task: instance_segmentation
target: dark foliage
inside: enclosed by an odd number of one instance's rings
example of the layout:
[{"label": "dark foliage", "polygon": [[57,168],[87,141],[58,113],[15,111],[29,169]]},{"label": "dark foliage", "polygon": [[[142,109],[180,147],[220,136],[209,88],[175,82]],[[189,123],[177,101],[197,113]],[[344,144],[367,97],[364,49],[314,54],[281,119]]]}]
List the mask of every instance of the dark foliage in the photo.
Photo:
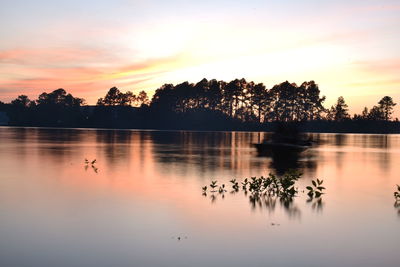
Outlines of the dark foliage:
[{"label": "dark foliage", "polygon": [[299,125],[304,131],[327,132],[352,132],[391,133],[400,132],[400,122],[392,120],[393,109],[396,104],[391,97],[385,96],[372,109],[365,108],[361,114],[355,114],[352,118],[348,113],[348,107],[343,97],[339,97],[337,103],[328,110],[322,105],[326,98],[320,95],[319,86],[313,81],[305,82],[299,85],[287,81],[268,89],[261,83],[248,82],[244,79],[236,79],[229,82],[204,79],[195,84],[185,82],[176,85],[166,84],[157,89],[150,102],[146,92],[142,91],[136,95],[129,91],[124,93],[115,87],[111,88],[104,97],[99,99],[96,106],[86,106],[83,99],[72,96],[63,89],[58,89],[50,93],[43,93],[34,101],[22,94],[8,104],[0,103],[0,111],[6,111],[10,120],[9,125],[28,126],[75,127],[126,128],[149,129],[231,130],[255,130],[268,131],[274,128],[275,123],[280,122]]}]

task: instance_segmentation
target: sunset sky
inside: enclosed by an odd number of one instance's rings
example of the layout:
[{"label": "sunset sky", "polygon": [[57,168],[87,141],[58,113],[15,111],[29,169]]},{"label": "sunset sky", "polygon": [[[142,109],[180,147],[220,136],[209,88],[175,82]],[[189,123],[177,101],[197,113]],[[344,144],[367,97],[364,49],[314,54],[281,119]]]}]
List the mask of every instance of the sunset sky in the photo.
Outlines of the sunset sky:
[{"label": "sunset sky", "polygon": [[[62,88],[76,96],[85,98],[88,104],[93,104],[113,86],[117,86],[121,91],[131,90],[135,93],[145,89],[150,95],[164,83],[196,82],[203,78],[229,81],[235,78],[244,78],[264,83],[269,87],[286,80],[298,83],[314,79],[319,84],[322,94],[327,96],[326,106],[330,106],[340,95],[344,96],[352,112],[361,112],[362,107],[375,105],[384,95],[392,96],[396,103],[400,102],[400,2],[396,0],[340,0],[336,1],[300,0],[266,1],[258,0],[219,0],[186,1],[180,0],[112,0],[70,0],[66,1],[54,0],[0,0],[0,100],[7,102],[21,94],[35,98],[42,92]],[[396,108],[399,117],[400,104]]]}]

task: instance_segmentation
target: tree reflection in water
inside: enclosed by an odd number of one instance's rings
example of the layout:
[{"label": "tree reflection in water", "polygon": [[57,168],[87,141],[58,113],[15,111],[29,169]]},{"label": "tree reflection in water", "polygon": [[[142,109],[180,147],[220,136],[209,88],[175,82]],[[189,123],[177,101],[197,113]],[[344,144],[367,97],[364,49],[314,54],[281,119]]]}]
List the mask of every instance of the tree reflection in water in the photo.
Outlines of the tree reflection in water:
[{"label": "tree reflection in water", "polygon": [[257,153],[257,157],[271,159],[270,165],[269,167],[274,170],[278,175],[282,175],[286,172],[290,170],[297,169],[295,170],[302,169],[306,169],[312,171],[316,169],[316,150],[310,149],[305,151],[285,150],[274,149],[272,150],[263,151],[263,153]]}]

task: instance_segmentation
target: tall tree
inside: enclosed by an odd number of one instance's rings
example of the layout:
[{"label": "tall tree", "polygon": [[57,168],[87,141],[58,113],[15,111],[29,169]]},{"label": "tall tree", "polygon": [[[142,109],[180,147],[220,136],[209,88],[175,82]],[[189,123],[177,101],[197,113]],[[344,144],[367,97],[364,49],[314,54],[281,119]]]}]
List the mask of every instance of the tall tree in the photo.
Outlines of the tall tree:
[{"label": "tall tree", "polygon": [[258,122],[261,123],[262,119],[262,115],[265,110],[266,112],[268,105],[269,107],[269,99],[266,88],[263,83],[259,83],[253,86],[252,103],[254,104],[254,108],[257,112]]},{"label": "tall tree", "polygon": [[137,100],[136,94],[135,96],[131,91],[127,91],[125,94],[125,98],[129,106],[132,106]]},{"label": "tall tree", "polygon": [[385,96],[378,102],[379,106],[379,107],[382,111],[384,116],[384,119],[387,121],[391,119],[391,114],[392,116],[394,106],[396,106],[396,104],[390,96]]},{"label": "tall tree", "polygon": [[82,98],[73,97],[71,94],[67,94],[67,93],[64,89],[60,88],[50,93],[45,92],[39,95],[38,99],[36,101],[39,106],[50,106],[71,107],[78,107],[84,104],[85,100]]},{"label": "tall tree", "polygon": [[364,107],[363,112],[362,110],[361,118],[364,119],[368,119],[368,117],[369,111],[367,107]]},{"label": "tall tree", "polygon": [[331,111],[331,118],[336,121],[342,121],[347,119],[350,118],[350,117],[348,113],[348,105],[346,104],[344,99],[343,96],[340,96],[337,101],[337,103],[333,106],[332,107],[330,113]]},{"label": "tall tree", "polygon": [[145,105],[149,105],[149,99],[147,93],[144,91],[140,91],[137,97],[136,98],[138,105],[138,106]]},{"label": "tall tree", "polygon": [[218,81],[214,79],[209,81],[209,84],[208,89],[206,93],[206,96],[208,100],[208,107],[212,110],[216,110],[220,108],[221,108],[222,100],[222,92],[225,85],[225,82],[221,81]]},{"label": "tall tree", "polygon": [[25,95],[19,95],[16,99],[11,101],[11,104],[15,106],[20,107],[26,108],[32,105],[32,101]]},{"label": "tall tree", "polygon": [[125,104],[126,100],[124,94],[120,92],[120,90],[116,87],[111,87],[104,98],[100,98],[97,103],[100,105],[110,106],[121,105]]},{"label": "tall tree", "polygon": [[325,110],[323,103],[325,101],[326,97],[324,96],[320,97],[320,91],[318,86],[314,81],[310,81],[308,82],[303,82],[303,84],[299,87],[303,88],[303,94],[301,97],[304,99],[303,104],[304,111],[303,112],[304,117],[301,119],[306,120],[314,120],[322,118],[322,114]]},{"label": "tall tree", "polygon": [[375,106],[369,111],[368,118],[370,120],[376,120],[374,121],[381,120],[385,120],[385,115],[381,107],[377,106]]}]

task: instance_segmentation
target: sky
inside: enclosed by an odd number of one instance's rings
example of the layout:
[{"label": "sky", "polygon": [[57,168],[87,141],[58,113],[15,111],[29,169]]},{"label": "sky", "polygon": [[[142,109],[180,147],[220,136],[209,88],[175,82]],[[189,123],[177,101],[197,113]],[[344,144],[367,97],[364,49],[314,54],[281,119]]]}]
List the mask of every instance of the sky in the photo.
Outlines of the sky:
[{"label": "sky", "polygon": [[279,1],[259,0],[205,0],[199,1],[167,0],[70,0],[66,1],[54,0],[0,0],[0,101],[7,102],[24,93],[34,100],[41,93],[63,88],[75,96],[85,98],[88,104],[95,104],[98,98],[104,96],[110,87],[116,86],[122,91],[130,90],[135,93],[144,90],[150,95],[164,83],[197,82],[203,78],[229,81],[238,78],[262,82],[268,87],[286,80],[300,84],[304,81],[315,80],[326,99],[325,106],[329,107],[342,95],[350,107],[350,111],[360,113],[364,106],[372,107],[385,95],[392,96],[397,103],[395,115],[400,116],[400,2],[396,0],[345,0],[332,1],[310,0],[283,0]]}]

